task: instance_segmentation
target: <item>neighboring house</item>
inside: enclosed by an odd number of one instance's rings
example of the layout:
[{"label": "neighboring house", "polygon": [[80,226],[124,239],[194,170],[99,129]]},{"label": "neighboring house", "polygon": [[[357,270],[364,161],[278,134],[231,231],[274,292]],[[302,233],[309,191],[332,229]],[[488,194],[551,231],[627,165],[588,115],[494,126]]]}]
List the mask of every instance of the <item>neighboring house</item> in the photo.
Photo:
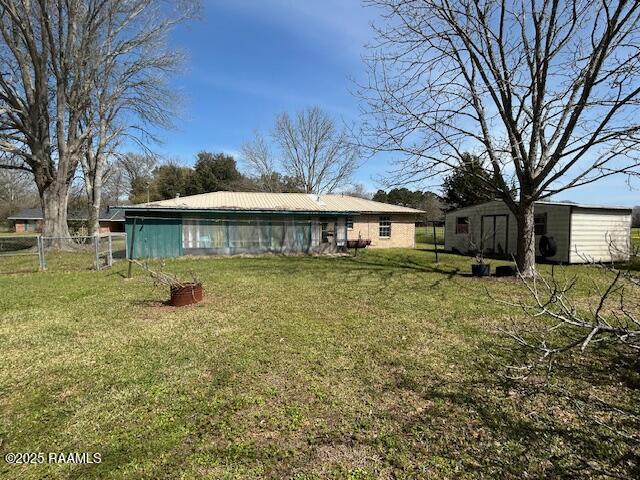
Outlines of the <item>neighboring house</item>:
[{"label": "neighboring house", "polygon": [[[541,202],[534,204],[536,250],[536,254],[540,256],[540,242],[543,236],[552,238],[556,246],[556,253],[547,260],[565,263],[585,263],[591,261],[625,261],[629,259],[630,251],[630,242],[631,208],[595,206],[567,203]],[[503,201],[492,201],[446,213],[445,226],[445,249],[465,253],[480,251],[489,254],[510,256],[515,255],[517,242],[517,225],[515,217]]]},{"label": "neighboring house", "polygon": [[[14,225],[14,229],[16,233],[34,232],[40,232],[42,229],[42,223],[43,217],[41,208],[32,208],[23,210],[14,215],[10,216],[7,220],[11,221]],[[100,233],[120,232],[124,232],[124,212],[108,208],[101,211],[99,217]],[[80,214],[69,212],[68,217],[69,224],[86,222],[87,218],[86,214]]]},{"label": "neighboring house", "polygon": [[335,252],[345,247],[347,239],[369,239],[373,248],[398,247],[415,247],[415,222],[417,215],[424,213],[419,210],[343,195],[319,195],[296,193],[261,193],[222,191],[117,208],[125,211],[127,236],[133,243],[132,254],[134,258],[192,255],[221,255],[270,252],[281,253],[314,253]]}]

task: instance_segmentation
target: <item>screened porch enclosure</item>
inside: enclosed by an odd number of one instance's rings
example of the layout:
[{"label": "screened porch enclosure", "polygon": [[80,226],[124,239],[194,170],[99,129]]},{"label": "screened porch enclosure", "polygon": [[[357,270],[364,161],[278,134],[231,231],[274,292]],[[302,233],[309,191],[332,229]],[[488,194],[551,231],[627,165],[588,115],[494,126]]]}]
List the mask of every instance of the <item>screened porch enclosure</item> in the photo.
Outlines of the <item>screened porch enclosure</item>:
[{"label": "screened porch enclosure", "polygon": [[317,253],[336,251],[346,244],[346,228],[345,217],[322,218],[281,216],[277,217],[246,216],[242,217],[216,218],[182,218],[182,248],[185,255],[226,255],[246,253]]}]

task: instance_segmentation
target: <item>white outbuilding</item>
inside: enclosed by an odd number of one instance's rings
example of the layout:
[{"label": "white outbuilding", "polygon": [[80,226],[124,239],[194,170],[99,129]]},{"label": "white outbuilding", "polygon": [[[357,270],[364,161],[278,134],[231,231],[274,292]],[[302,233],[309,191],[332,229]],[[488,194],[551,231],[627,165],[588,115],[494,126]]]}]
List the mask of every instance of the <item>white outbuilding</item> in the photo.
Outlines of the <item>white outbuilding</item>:
[{"label": "white outbuilding", "polygon": [[[540,242],[555,245],[555,254],[547,256],[548,260],[563,263],[585,263],[591,261],[612,261],[620,262],[629,260],[630,252],[630,234],[632,210],[630,208],[588,205],[539,201],[534,204],[536,249],[536,255],[540,256]],[[445,225],[445,249],[456,252],[466,253],[482,251],[486,254],[510,256],[515,255],[517,242],[517,219],[504,202],[496,200],[456,210],[446,214]]]}]

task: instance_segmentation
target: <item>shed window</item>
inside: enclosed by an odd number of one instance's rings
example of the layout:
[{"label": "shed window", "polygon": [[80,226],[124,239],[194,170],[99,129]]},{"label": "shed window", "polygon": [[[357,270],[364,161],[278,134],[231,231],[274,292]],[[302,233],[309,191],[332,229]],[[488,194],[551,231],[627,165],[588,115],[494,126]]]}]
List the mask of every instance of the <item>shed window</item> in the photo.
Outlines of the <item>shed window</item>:
[{"label": "shed window", "polygon": [[353,230],[353,218],[352,216],[348,216],[347,218],[346,216],[346,225],[348,230]]},{"label": "shed window", "polygon": [[534,215],[534,225],[535,235],[547,235],[547,214],[545,213],[543,214],[538,214]]},{"label": "shed window", "polygon": [[469,232],[469,218],[467,217],[457,217],[456,220],[456,234],[468,234]]},{"label": "shed window", "polygon": [[379,237],[382,238],[390,238],[391,236],[391,221],[389,216],[384,216],[379,218]]}]

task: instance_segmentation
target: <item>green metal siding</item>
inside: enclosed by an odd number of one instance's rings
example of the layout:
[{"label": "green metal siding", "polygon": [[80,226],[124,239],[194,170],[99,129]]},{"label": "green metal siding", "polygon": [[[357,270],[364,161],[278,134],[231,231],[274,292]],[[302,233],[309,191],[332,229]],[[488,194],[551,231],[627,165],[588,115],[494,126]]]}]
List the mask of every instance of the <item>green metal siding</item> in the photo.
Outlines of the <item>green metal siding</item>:
[{"label": "green metal siding", "polygon": [[[126,230],[128,242],[134,237],[134,242],[132,256],[134,258],[153,258],[174,257],[183,255],[182,228],[182,220],[179,218],[174,219],[160,218],[137,218],[135,226],[135,235],[133,234],[134,218],[126,218]],[[131,253],[131,245],[129,244],[130,255]]]}]

